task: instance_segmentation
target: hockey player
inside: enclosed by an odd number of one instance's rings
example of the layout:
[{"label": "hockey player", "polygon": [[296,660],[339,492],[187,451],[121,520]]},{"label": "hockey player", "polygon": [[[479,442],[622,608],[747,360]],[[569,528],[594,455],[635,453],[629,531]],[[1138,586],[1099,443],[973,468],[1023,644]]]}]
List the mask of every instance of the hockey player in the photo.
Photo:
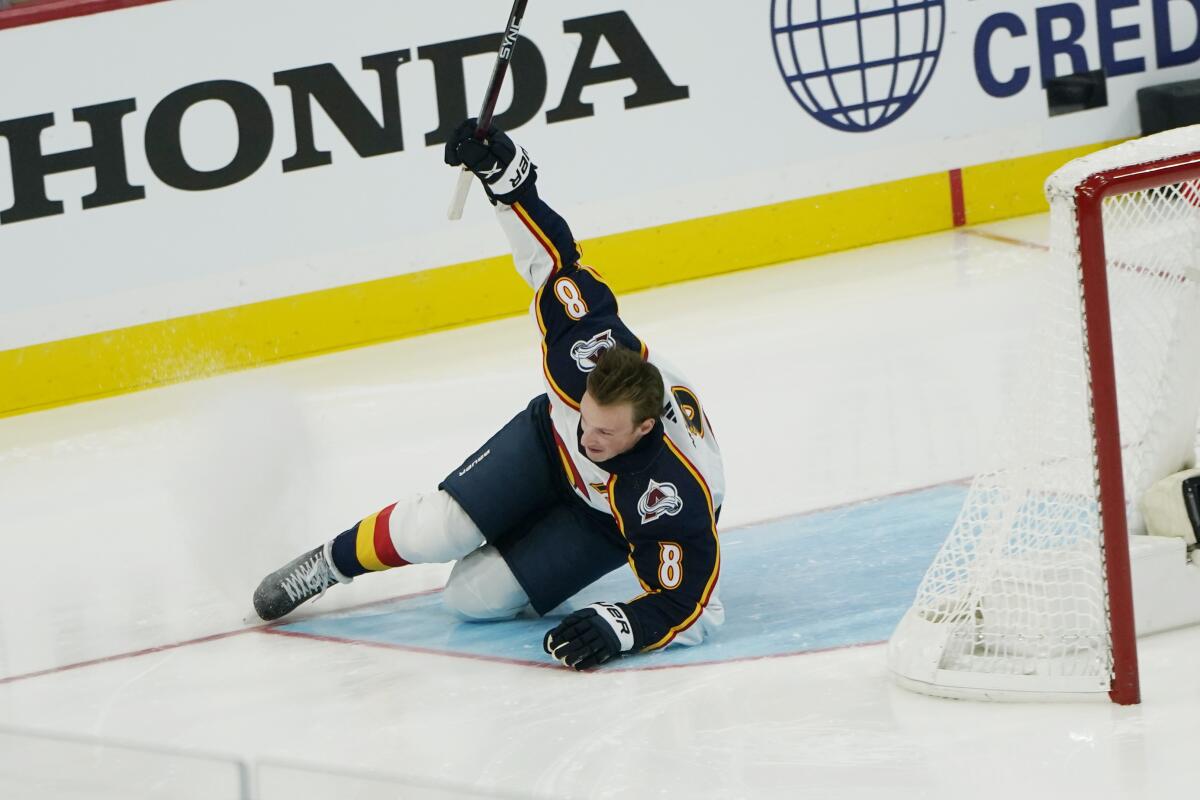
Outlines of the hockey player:
[{"label": "hockey player", "polygon": [[337,583],[348,583],[359,575],[415,563],[457,561],[444,588],[445,605],[469,621],[510,619],[529,609],[541,616],[605,574],[628,562],[644,592],[631,600],[593,604],[569,614],[543,638],[544,650],[569,668],[584,670],[626,653],[699,642],[724,620],[716,589],[720,563],[717,521],[725,492],[721,454],[698,394],[690,382],[652,351],[620,320],[616,299],[598,271],[579,263],[579,251],[567,223],[541,199],[537,190],[537,170],[526,151],[494,127],[483,141],[473,139],[474,120],[467,120],[446,145],[445,162],[452,166],[466,165],[482,182],[511,245],[516,269],[535,292],[530,312],[542,335],[541,358],[546,390],[444,479],[435,491],[402,499],[265,577],[253,597],[261,619],[275,620]]}]

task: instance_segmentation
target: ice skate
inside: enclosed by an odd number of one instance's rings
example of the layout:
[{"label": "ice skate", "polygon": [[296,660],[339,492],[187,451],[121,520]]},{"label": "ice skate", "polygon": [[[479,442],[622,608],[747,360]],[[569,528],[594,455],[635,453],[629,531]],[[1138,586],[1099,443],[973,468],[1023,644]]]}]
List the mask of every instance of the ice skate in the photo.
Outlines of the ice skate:
[{"label": "ice skate", "polygon": [[263,579],[254,593],[253,602],[256,613],[262,620],[271,621],[284,616],[309,599],[323,594],[326,589],[337,583],[349,583],[350,579],[339,576],[329,561],[326,546],[319,546],[299,556]]}]

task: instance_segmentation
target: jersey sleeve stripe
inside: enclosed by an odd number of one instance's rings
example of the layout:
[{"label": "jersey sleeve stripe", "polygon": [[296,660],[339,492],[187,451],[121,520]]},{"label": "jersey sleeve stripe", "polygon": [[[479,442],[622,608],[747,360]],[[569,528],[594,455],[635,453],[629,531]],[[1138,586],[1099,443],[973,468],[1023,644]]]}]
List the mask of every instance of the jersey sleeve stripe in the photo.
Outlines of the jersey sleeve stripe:
[{"label": "jersey sleeve stripe", "polygon": [[674,444],[665,433],[663,439],[667,446],[694,477],[704,493],[706,498],[710,519],[710,529],[713,537],[716,556],[712,573],[709,578],[700,599],[700,607],[706,606],[714,589],[719,572],[720,564],[720,557],[719,538],[716,526],[716,520],[711,491],[697,469],[693,465]]},{"label": "jersey sleeve stripe", "polygon": [[642,651],[649,651],[662,648],[669,644],[680,633],[691,627],[700,617],[706,607],[720,570],[720,553],[718,549],[716,556],[713,572],[701,603],[696,604],[692,613],[679,624],[673,627],[658,641],[645,647]]},{"label": "jersey sleeve stripe", "polygon": [[548,346],[543,341],[542,350],[543,355],[542,358],[544,375],[548,383],[558,397],[569,407],[576,411],[580,411],[580,403],[572,398],[560,387],[554,379],[550,367],[548,357]]},{"label": "jersey sleeve stripe", "polygon": [[624,538],[628,541],[628,538],[626,534],[624,521],[616,504],[615,499],[615,488],[617,480],[617,474],[610,474],[607,489],[607,500],[610,508],[619,530]]},{"label": "jersey sleeve stripe", "polygon": [[[628,539],[625,528],[625,524],[614,499],[617,474],[611,474],[609,480],[607,498],[610,508],[619,530],[628,543]],[[654,593],[650,586],[644,581],[638,572],[633,556],[633,549],[631,544],[628,561],[636,578],[646,594]]]},{"label": "jersey sleeve stripe", "polygon": [[645,580],[643,580],[637,570],[635,561],[631,551],[631,553],[628,557],[628,561],[635,576],[644,592],[641,596],[642,597],[658,593],[656,590],[652,589]]},{"label": "jersey sleeve stripe", "polygon": [[541,302],[548,282],[537,289],[534,296],[533,306],[537,323],[542,337],[542,362],[544,375],[548,384],[554,392],[566,405],[574,410],[578,411],[580,407],[579,402],[570,397],[557,383],[554,379],[550,367],[548,357],[548,345],[546,341],[547,331],[541,309]]},{"label": "jersey sleeve stripe", "polygon": [[715,513],[713,505],[712,495],[706,482],[695,467],[671,440],[669,436],[664,433],[663,438],[666,445],[692,475],[696,480],[705,495],[710,517],[713,521],[713,529],[714,537],[716,534],[715,523]]},{"label": "jersey sleeve stripe", "polygon": [[572,484],[582,495],[585,499],[589,496],[586,482],[568,453],[566,446],[555,427],[551,423],[551,429],[558,453],[566,474]]},{"label": "jersey sleeve stripe", "polygon": [[[643,648],[643,652],[650,651],[663,648],[676,638],[677,635],[693,625],[699,618],[703,612],[707,601],[703,604],[697,603],[692,613],[678,625],[672,627],[663,638],[658,641]],[[714,579],[719,567],[719,553],[714,571]]]},{"label": "jersey sleeve stripe", "polygon": [[542,246],[551,258],[553,265],[550,275],[552,276],[561,270],[563,265],[561,256],[551,240],[546,234],[532,219],[524,207],[519,202],[511,206],[521,221]]},{"label": "jersey sleeve stripe", "polygon": [[597,282],[606,287],[613,296],[613,300],[615,307],[618,302],[616,296],[611,287],[608,283],[593,267],[581,264],[578,264],[579,268],[588,274],[597,281]]},{"label": "jersey sleeve stripe", "polygon": [[537,289],[534,295],[533,306],[536,320],[541,334],[544,340],[547,330],[541,308],[541,302],[546,285],[545,283]]},{"label": "jersey sleeve stripe", "polygon": [[[615,309],[617,309],[617,299],[615,294],[606,280],[592,267],[587,265],[579,264],[579,269],[584,272],[590,275],[599,283],[609,289]],[[638,341],[640,354],[643,361],[649,360],[649,352],[648,347],[645,342],[640,339],[640,337],[636,337]]]}]

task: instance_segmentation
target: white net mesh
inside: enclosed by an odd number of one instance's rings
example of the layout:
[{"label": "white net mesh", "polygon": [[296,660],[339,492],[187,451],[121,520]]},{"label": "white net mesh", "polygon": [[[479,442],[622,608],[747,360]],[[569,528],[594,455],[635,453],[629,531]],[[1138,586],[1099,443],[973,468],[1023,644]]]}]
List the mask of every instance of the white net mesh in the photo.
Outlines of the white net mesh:
[{"label": "white net mesh", "polygon": [[[955,526],[921,584],[912,610],[893,639],[893,650],[908,630],[937,631],[937,673],[919,677],[924,681],[1049,691],[1097,691],[1109,682],[1111,663],[1089,378],[1074,197],[1075,186],[1089,174],[1200,149],[1199,127],[1121,145],[1073,163],[1051,177],[1046,189],[1051,200],[1051,256],[1030,305],[1031,346],[1004,431],[1008,439],[1000,469],[977,476]],[[1131,532],[1141,528],[1135,501],[1151,483],[1194,462],[1200,391],[1200,180],[1112,197],[1104,202],[1103,214],[1127,511]]]}]

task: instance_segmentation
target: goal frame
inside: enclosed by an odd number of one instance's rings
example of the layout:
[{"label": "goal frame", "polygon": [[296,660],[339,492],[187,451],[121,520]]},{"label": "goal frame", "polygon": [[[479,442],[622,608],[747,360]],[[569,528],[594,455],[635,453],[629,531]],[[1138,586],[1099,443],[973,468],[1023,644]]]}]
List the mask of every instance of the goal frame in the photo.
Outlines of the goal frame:
[{"label": "goal frame", "polygon": [[1117,704],[1128,705],[1140,703],[1140,689],[1121,446],[1103,220],[1103,201],[1108,198],[1200,178],[1200,152],[1196,152],[1095,173],[1075,186],[1076,232],[1079,248],[1084,334],[1090,389],[1097,482],[1099,497],[1113,667],[1109,698]]}]

